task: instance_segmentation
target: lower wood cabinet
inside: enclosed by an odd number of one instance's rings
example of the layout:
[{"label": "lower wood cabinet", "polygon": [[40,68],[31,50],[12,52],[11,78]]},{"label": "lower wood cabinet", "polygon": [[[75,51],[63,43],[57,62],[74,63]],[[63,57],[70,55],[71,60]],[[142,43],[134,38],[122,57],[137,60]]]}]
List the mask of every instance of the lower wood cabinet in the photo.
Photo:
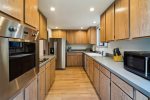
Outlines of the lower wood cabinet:
[{"label": "lower wood cabinet", "polygon": [[51,87],[55,79],[55,73],[56,63],[56,59],[54,59],[49,63],[51,63],[50,66],[51,66],[50,71],[50,85]]},{"label": "lower wood cabinet", "polygon": [[99,89],[100,87],[99,93],[101,100],[110,100],[110,90],[111,86],[110,83],[110,79],[106,76],[100,71],[100,76],[99,85]]},{"label": "lower wood cabinet", "polygon": [[46,65],[46,95],[49,91],[50,87],[50,68],[51,70],[50,66],[51,68],[50,63],[49,61]]},{"label": "lower wood cabinet", "polygon": [[24,91],[21,91],[16,97],[11,100],[24,100]]},{"label": "lower wood cabinet", "polygon": [[81,53],[72,52],[68,52],[67,55],[67,66],[79,66],[77,67],[83,66],[83,54]]},{"label": "lower wood cabinet", "polygon": [[25,88],[25,100],[37,100],[38,96],[37,92],[38,94],[37,83],[37,76],[30,84],[29,86]]},{"label": "lower wood cabinet", "polygon": [[97,93],[99,94],[99,86],[100,80],[99,82],[100,78],[99,75],[100,77],[99,68],[99,63],[98,65],[95,61],[94,63],[94,73],[93,71],[94,74],[93,79],[93,83]]},{"label": "lower wood cabinet", "polygon": [[89,76],[92,83],[93,83],[93,79],[94,77],[93,78],[94,72],[93,74],[94,70],[93,72],[94,69],[93,64],[93,59],[90,58],[89,61]]},{"label": "lower wood cabinet", "polygon": [[149,100],[147,97],[138,91],[136,89],[135,94],[135,99],[138,100]]},{"label": "lower wood cabinet", "polygon": [[45,90],[46,85],[45,78],[46,80],[45,74],[46,74],[45,70],[45,66],[42,66],[40,69],[38,76],[38,100],[44,100],[46,95],[46,91]]},{"label": "lower wood cabinet", "polygon": [[112,82],[111,83],[111,100],[133,100],[125,93],[117,86]]}]

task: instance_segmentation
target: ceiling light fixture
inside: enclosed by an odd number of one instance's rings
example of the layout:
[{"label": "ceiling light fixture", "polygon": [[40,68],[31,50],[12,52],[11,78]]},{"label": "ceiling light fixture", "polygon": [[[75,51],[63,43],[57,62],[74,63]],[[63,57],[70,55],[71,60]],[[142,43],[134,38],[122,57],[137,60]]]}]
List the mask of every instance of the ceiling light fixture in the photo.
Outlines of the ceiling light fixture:
[{"label": "ceiling light fixture", "polygon": [[93,12],[95,10],[92,6],[90,9],[90,12]]},{"label": "ceiling light fixture", "polygon": [[96,21],[93,21],[93,24],[96,24]]},{"label": "ceiling light fixture", "polygon": [[53,12],[56,10],[54,9],[56,8],[52,7],[49,9]]},{"label": "ceiling light fixture", "polygon": [[80,28],[83,29],[83,27]]},{"label": "ceiling light fixture", "polygon": [[57,29],[58,29],[58,27],[54,27]]}]

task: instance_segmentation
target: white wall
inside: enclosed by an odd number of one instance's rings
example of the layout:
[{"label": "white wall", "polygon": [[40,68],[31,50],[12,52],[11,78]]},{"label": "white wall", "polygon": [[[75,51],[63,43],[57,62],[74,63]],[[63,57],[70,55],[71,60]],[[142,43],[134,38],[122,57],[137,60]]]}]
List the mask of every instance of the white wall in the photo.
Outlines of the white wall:
[{"label": "white wall", "polygon": [[108,43],[108,48],[104,48],[100,47],[97,48],[98,52],[99,50],[103,50],[107,52],[112,54],[113,53],[113,49],[117,47],[121,49],[119,50],[123,53],[125,51],[150,51],[150,38],[138,38],[140,39],[126,40],[121,40]]}]

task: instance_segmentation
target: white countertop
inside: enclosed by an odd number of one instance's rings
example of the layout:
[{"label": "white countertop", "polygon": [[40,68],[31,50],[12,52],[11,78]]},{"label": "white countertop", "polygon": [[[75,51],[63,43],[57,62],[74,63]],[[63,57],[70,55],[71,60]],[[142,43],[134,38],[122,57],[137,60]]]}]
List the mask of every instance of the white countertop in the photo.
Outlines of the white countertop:
[{"label": "white countertop", "polygon": [[57,56],[54,55],[48,55],[41,57],[43,58],[47,58],[49,59],[43,62],[44,63],[39,64],[39,67],[41,67],[47,63],[51,60]]},{"label": "white countertop", "polygon": [[124,69],[124,67],[123,62],[114,62],[112,58],[108,57],[92,56],[85,52],[85,54],[91,57],[97,62],[102,65],[114,74],[116,75],[123,80],[132,86],[136,89],[138,90],[150,98],[150,81],[143,78]]}]

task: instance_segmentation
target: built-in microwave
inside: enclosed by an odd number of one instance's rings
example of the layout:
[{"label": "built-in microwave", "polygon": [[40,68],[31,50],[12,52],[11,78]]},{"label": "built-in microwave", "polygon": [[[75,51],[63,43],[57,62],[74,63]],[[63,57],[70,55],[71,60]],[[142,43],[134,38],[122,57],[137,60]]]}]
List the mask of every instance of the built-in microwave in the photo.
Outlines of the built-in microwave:
[{"label": "built-in microwave", "polygon": [[150,52],[146,51],[145,52],[143,51],[144,52],[138,51],[127,51],[125,52],[124,53],[124,68],[129,71],[134,73],[146,79],[150,80]]}]

